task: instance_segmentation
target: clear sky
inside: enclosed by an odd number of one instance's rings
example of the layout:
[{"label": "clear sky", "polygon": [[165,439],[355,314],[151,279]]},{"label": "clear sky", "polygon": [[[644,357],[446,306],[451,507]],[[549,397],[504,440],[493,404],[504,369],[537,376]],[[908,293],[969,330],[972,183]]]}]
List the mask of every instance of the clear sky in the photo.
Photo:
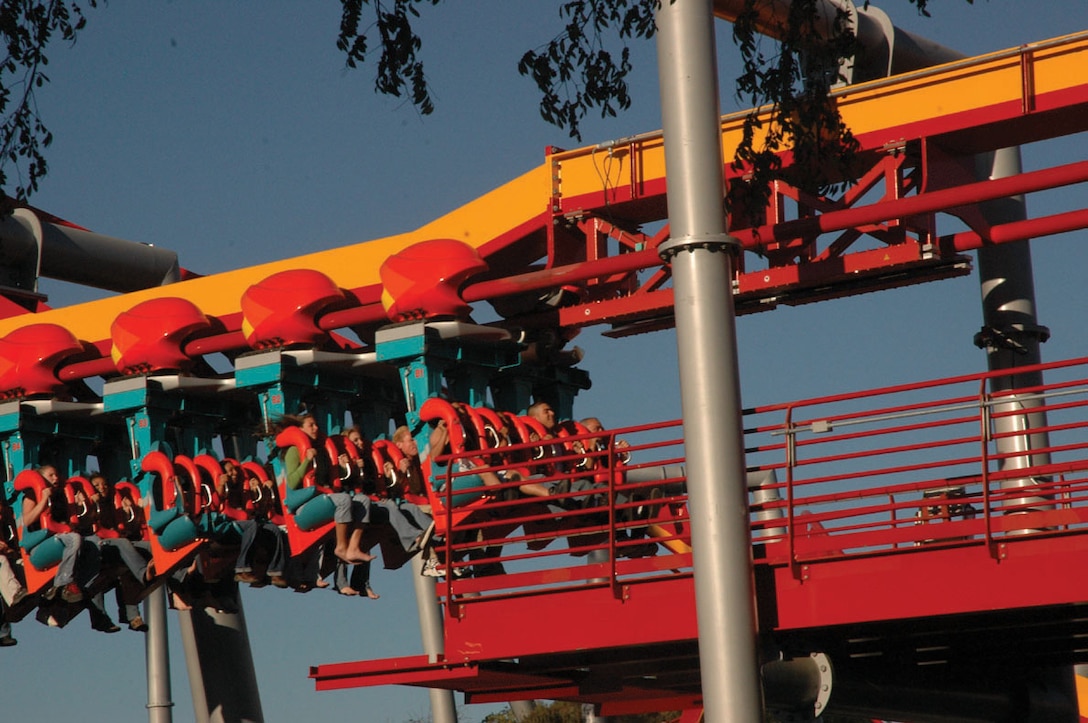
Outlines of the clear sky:
[{"label": "clear sky", "polygon": [[[40,111],[56,139],[48,154],[50,171],[34,204],[98,232],[175,249],[184,266],[206,274],[358,242],[416,228],[543,162],[545,145],[578,145],[538,118],[536,90],[514,68],[522,52],[546,42],[560,27],[553,3],[525,0],[479,0],[424,8],[419,27],[437,111],[421,118],[408,103],[374,95],[370,69],[347,70],[335,46],[340,3],[111,0],[90,15],[75,47],[51,49],[50,84],[39,92]],[[737,324],[744,402],[750,405],[981,370],[986,361],[970,340],[981,324],[977,279],[972,277],[744,317]],[[316,693],[306,675],[311,664],[416,654],[420,647],[408,573],[376,570],[372,582],[383,598],[373,602],[320,591],[305,595],[269,588],[243,591],[266,721],[357,719],[396,723],[428,714],[424,692],[392,688]],[[85,615],[60,632],[27,620],[14,628],[20,645],[0,651],[0,719],[105,723],[145,720],[143,637],[127,630],[111,636],[91,632]],[[595,385],[575,403],[579,415],[597,414],[611,427],[679,417],[674,338],[668,331],[616,342],[590,328],[578,338]],[[930,0],[932,19],[921,18],[906,0],[888,0],[881,6],[897,25],[970,55],[1088,29],[1088,0],[1010,1]],[[1034,246],[1039,318],[1054,334],[1042,351],[1047,360],[1082,355],[1086,310],[1084,233],[1037,241]],[[645,43],[636,48],[635,108],[618,118],[585,123],[586,144],[660,128],[654,48]],[[1084,136],[1023,151],[1028,170],[1084,158]],[[180,642],[172,630],[174,720],[191,720],[192,713]],[[724,110],[735,110],[731,80],[739,65],[730,43],[730,26],[718,24]],[[1032,214],[1075,208],[1074,191],[1028,197]],[[44,284],[54,306],[84,299],[73,289]],[[479,721],[492,707],[464,707],[462,721]],[[960,228],[942,217],[941,233]]]}]

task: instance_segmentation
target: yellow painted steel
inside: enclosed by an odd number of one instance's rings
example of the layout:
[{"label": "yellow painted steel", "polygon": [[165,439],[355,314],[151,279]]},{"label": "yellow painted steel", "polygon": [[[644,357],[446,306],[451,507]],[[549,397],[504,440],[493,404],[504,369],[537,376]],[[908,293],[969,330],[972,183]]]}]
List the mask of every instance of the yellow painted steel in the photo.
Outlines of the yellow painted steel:
[{"label": "yellow painted steel", "polygon": [[[324,273],[343,288],[358,289],[379,284],[378,267],[386,257],[417,242],[437,238],[454,238],[477,248],[550,211],[553,195],[568,198],[616,189],[632,197],[640,183],[659,182],[665,177],[664,144],[659,132],[556,154],[539,167],[412,232],[362,243],[46,312],[0,320],[0,336],[29,323],[52,322],[65,327],[82,340],[96,342],[109,337],[109,327],[116,315],[149,298],[179,296],[191,300],[208,315],[223,316],[239,312],[242,291],[277,271],[307,267]],[[1080,87],[1088,83],[1088,33],[1082,33],[852,87],[834,94],[846,121],[857,137],[949,114],[1025,101],[1022,62],[1026,63],[1035,95]],[[739,140],[744,113],[723,117],[723,153],[730,159]]]},{"label": "yellow painted steel", "polygon": [[1079,715],[1083,718],[1088,718],[1088,678],[1078,674],[1075,678],[1076,689],[1079,707]]},{"label": "yellow painted steel", "polygon": [[219,317],[240,312],[240,297],[246,288],[275,273],[289,269],[306,268],[323,272],[342,288],[355,289],[379,285],[378,268],[385,258],[415,243],[436,238],[450,238],[462,241],[476,248],[546,211],[550,192],[548,169],[542,165],[483,196],[411,232],[185,281],[53,310],[44,313],[0,319],[0,337],[21,326],[36,323],[53,323],[65,327],[83,341],[97,342],[108,338],[110,325],[119,314],[148,299],[170,296],[186,298],[194,303],[206,314]]},{"label": "yellow painted steel", "polygon": [[[1024,103],[1024,88],[1020,59],[1025,57],[1035,96],[1082,86],[1088,81],[1088,33],[1080,33],[976,57],[882,80],[851,86],[833,94],[845,121],[856,137],[955,113],[970,111],[1006,103]],[[639,182],[659,179],[665,176],[664,147],[660,132],[562,153],[552,157],[560,164],[559,189],[565,198],[600,192],[606,188],[619,188],[630,182],[633,163]],[[722,144],[724,159],[731,159],[741,139],[745,112],[722,117]],[[889,137],[887,142],[896,142],[899,138]]]},{"label": "yellow painted steel", "polygon": [[1031,77],[1032,94],[1039,95],[1084,86],[1088,67],[1088,33],[1079,33],[1056,39],[984,55],[878,81],[856,85],[835,94],[844,119],[856,135],[894,126],[901,126],[938,117],[1008,103],[1026,105],[1024,75]]}]

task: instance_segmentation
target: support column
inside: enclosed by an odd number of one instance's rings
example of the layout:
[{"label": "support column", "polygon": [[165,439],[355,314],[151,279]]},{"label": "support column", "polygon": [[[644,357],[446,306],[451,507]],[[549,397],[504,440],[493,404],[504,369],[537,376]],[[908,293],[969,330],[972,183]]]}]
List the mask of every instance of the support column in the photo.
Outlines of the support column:
[{"label": "support column", "polygon": [[179,618],[189,677],[196,723],[260,723],[264,721],[248,635],[240,597],[238,601],[239,608],[237,613],[220,613],[207,608],[194,607],[191,611],[179,611]]},{"label": "support column", "polygon": [[672,238],[660,247],[663,259],[671,260],[694,563],[694,576],[705,721],[762,721],[754,590],[749,529],[732,281],[732,259],[738,242],[725,229],[723,169],[713,11],[710,0],[663,2],[657,14],[659,75],[668,187],[667,197]]},{"label": "support column", "polygon": [[147,703],[149,723],[171,723],[173,702],[170,675],[166,605],[166,585],[147,596],[144,605],[144,616],[148,626],[145,641],[145,651],[147,675]]},{"label": "support column", "polygon": [[[1037,321],[1030,241],[1026,241],[982,247],[977,253],[983,312],[983,329],[976,338],[976,344],[986,351],[988,367],[991,371],[1041,363],[1040,344],[1048,338],[1049,331]],[[1005,396],[1005,401],[992,410],[1000,414],[994,421],[997,451],[1002,457],[1002,468],[1008,470],[1050,463],[1049,453],[1032,453],[1049,446],[1048,433],[1035,431],[1047,427],[1045,412],[1039,410],[1043,402],[1028,395]],[[976,156],[976,178],[982,180],[1015,176],[1023,171],[1019,148],[1006,148],[990,154]],[[1027,213],[1023,195],[979,204],[982,215],[989,224],[997,225],[1026,219]],[[1005,392],[1042,385],[1044,379],[1041,371],[992,379],[990,387],[991,393]],[[1030,504],[1036,509],[1052,505],[1052,501],[1036,495],[1008,501],[1012,505]],[[1002,489],[1028,489],[1037,484],[1035,479],[1024,477],[1002,482]]]},{"label": "support column", "polygon": [[[422,575],[423,555],[415,555],[410,562],[411,574],[413,578],[421,635],[424,651],[432,661],[444,654],[444,639],[442,611],[437,599],[434,579]],[[457,717],[453,691],[433,688],[429,690],[432,715],[432,723],[457,723]]]}]

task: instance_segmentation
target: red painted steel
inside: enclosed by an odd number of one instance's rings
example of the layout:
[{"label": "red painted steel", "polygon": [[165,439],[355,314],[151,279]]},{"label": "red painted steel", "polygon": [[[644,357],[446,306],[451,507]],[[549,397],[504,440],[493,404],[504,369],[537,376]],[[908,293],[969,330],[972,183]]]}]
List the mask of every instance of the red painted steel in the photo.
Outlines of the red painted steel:
[{"label": "red painted steel", "polygon": [[[764,475],[763,487],[751,487],[753,542],[762,633],[769,635],[803,634],[809,641],[836,634],[833,627],[999,614],[1017,615],[1026,610],[1055,610],[1055,621],[1088,601],[1088,579],[1075,573],[1088,550],[1088,358],[1038,365],[1049,381],[1040,387],[990,395],[986,382],[1011,372],[989,372],[753,408],[747,411],[746,443],[750,472]],[[618,452],[614,446],[590,456],[613,465],[603,484],[553,496],[556,506],[500,495],[451,528],[446,551],[464,569],[486,563],[503,574],[447,580],[438,590],[446,606],[446,660],[399,672],[400,659],[370,662],[354,673],[317,666],[311,673],[320,686],[370,685],[374,681],[440,685],[454,671],[477,665],[472,683],[457,683],[483,701],[492,663],[517,658],[521,674],[535,669],[533,662],[581,650],[609,650],[655,669],[638,651],[695,644],[691,555],[668,552],[672,539],[686,542],[683,454],[678,421],[609,431],[609,440],[627,439],[630,464],[614,467]],[[1047,417],[1048,446],[1031,452],[1049,457],[1049,463],[1005,468],[1015,455],[997,452],[994,419],[1019,414],[1007,402],[1027,395]],[[565,611],[562,624],[543,636],[523,621],[548,619],[556,609]],[[609,549],[610,561],[586,564],[586,553]],[[541,480],[574,483],[580,473],[557,473]],[[1029,482],[1030,488],[1006,488],[1010,481]]]}]

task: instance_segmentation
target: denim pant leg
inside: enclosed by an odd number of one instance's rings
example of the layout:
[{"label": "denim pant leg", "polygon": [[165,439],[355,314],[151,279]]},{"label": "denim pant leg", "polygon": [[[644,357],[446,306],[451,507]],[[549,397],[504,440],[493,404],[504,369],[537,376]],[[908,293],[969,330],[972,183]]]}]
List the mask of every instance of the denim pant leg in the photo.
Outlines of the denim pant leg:
[{"label": "denim pant leg", "polygon": [[351,498],[351,506],[353,518],[357,523],[370,523],[370,506],[372,502],[369,496],[361,493],[354,493]]},{"label": "denim pant leg", "polygon": [[141,617],[140,609],[138,605],[125,602],[121,586],[117,586],[114,591],[118,612],[120,622],[125,623],[130,622],[137,617]]},{"label": "denim pant leg", "polygon": [[365,562],[354,565],[350,577],[351,587],[363,594],[370,583],[370,578],[371,562]]},{"label": "denim pant leg", "polygon": [[101,570],[101,554],[98,546],[93,542],[76,535],[80,540],[79,552],[75,567],[75,580],[82,588],[87,588],[95,584]]},{"label": "denim pant leg", "polygon": [[338,560],[335,567],[334,576],[334,584],[337,590],[341,590],[349,585],[348,572],[348,565],[342,561]]},{"label": "denim pant leg", "polygon": [[283,575],[286,566],[288,543],[286,535],[278,526],[271,522],[265,522],[260,525],[272,534],[274,542],[270,558],[267,567],[268,574],[273,575]]},{"label": "denim pant leg", "polygon": [[404,550],[408,550],[417,538],[422,534],[423,530],[417,526],[413,522],[392,499],[384,499],[375,503],[387,511],[390,523],[397,535]]},{"label": "denim pant leg", "polygon": [[339,524],[349,524],[353,522],[352,513],[352,500],[351,496],[345,493],[330,493],[328,496],[335,506],[334,521]]},{"label": "denim pant leg", "polygon": [[100,548],[111,548],[117,551],[124,565],[138,582],[143,583],[148,564],[144,557],[140,554],[129,540],[124,538],[107,538],[100,541]]},{"label": "denim pant leg", "polygon": [[258,523],[252,520],[245,520],[238,523],[242,529],[242,534],[235,566],[235,572],[247,572],[251,571],[250,552],[258,533],[259,527]]},{"label": "denim pant leg", "polygon": [[62,557],[56,571],[53,584],[57,587],[62,587],[74,581],[77,563],[82,545],[82,539],[77,533],[59,533],[54,536],[61,541],[64,546]]},{"label": "denim pant leg", "polygon": [[416,504],[403,500],[399,500],[398,505],[402,513],[408,516],[416,526],[425,531],[433,522],[433,518]]}]

